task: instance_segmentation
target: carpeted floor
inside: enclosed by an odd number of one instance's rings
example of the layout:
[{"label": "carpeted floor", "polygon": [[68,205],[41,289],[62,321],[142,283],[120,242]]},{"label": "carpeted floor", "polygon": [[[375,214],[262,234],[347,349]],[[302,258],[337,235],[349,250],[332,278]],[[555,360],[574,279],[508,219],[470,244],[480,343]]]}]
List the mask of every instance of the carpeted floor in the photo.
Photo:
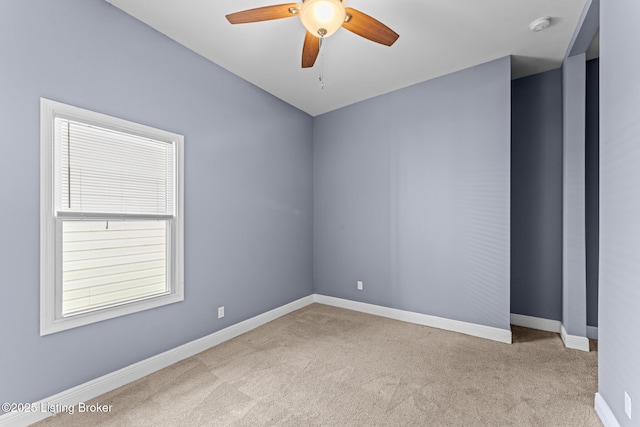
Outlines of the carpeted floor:
[{"label": "carpeted floor", "polygon": [[597,347],[589,353],[565,349],[558,334],[512,326],[514,343],[510,345],[318,304],[313,304],[195,356],[95,399],[92,403],[112,405],[110,414],[61,413],[35,425],[42,426],[419,426],[602,426],[593,408],[597,382]]}]

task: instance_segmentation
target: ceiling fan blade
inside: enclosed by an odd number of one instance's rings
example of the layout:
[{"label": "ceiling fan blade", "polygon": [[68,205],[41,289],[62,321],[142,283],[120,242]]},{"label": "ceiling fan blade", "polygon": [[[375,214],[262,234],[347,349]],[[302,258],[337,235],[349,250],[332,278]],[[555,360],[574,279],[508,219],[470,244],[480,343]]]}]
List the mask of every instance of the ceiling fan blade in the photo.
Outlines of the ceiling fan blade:
[{"label": "ceiling fan blade", "polygon": [[348,20],[342,24],[342,27],[360,36],[372,41],[385,45],[390,46],[398,39],[399,35],[382,23],[364,13],[352,8],[346,8]]},{"label": "ceiling fan blade", "polygon": [[320,38],[313,36],[308,30],[305,36],[303,47],[302,58],[302,68],[308,68],[313,66],[315,62],[319,52],[320,46]]},{"label": "ceiling fan blade", "polygon": [[[248,23],[264,21],[291,17],[296,16],[300,6],[294,2],[289,4],[282,4],[256,8],[238,12],[226,15],[227,20],[232,24]],[[292,12],[291,10],[295,10],[297,12]]]}]

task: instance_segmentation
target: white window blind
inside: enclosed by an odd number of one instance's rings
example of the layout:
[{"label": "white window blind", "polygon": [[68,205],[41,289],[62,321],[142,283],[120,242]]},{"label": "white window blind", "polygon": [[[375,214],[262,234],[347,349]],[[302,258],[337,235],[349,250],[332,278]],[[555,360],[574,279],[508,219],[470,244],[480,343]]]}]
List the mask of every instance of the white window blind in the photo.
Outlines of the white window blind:
[{"label": "white window blind", "polygon": [[56,145],[60,154],[57,175],[57,211],[61,213],[65,212],[103,214],[172,216],[174,211],[174,149],[172,144],[143,137],[61,118],[55,118]]}]

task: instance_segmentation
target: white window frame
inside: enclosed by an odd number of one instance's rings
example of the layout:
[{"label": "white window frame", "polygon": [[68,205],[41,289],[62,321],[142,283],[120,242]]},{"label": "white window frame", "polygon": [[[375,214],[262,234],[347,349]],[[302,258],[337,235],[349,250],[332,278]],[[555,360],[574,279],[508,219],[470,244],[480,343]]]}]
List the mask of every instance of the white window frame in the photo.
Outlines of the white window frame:
[{"label": "white window frame", "polygon": [[[184,137],[180,135],[43,98],[41,98],[41,147],[40,170],[41,215],[40,224],[40,336],[45,335],[117,317],[177,302],[184,300],[184,248],[183,237],[184,233],[183,212],[183,153]],[[67,316],[62,316],[62,288],[61,284],[62,248],[61,218],[57,217],[55,205],[55,161],[54,120],[56,116],[171,143],[175,148],[175,195],[174,214],[169,226],[171,242],[167,265],[169,273],[168,293],[144,299]]]}]

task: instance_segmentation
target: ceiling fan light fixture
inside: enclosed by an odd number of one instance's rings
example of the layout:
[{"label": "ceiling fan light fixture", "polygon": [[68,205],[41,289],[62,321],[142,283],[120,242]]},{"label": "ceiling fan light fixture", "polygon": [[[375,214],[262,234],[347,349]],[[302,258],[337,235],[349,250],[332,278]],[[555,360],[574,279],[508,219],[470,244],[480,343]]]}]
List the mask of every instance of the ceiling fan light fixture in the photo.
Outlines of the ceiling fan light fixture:
[{"label": "ceiling fan light fixture", "polygon": [[305,28],[313,35],[317,37],[327,37],[333,34],[345,21],[346,14],[344,6],[340,0],[305,0],[303,3],[299,13],[301,21]]}]

